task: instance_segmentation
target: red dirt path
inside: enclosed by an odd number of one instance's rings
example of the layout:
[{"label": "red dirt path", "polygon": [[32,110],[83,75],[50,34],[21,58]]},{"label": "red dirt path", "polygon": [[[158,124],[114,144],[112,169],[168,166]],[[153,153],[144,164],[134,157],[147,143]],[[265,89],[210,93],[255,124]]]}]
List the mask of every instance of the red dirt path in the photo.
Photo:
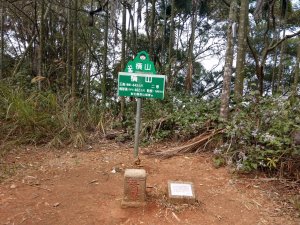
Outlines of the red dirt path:
[{"label": "red dirt path", "polygon": [[[274,182],[261,179],[239,178],[233,174],[229,173],[228,168],[215,169],[211,163],[211,156],[206,154],[179,156],[165,160],[160,160],[141,155],[141,164],[147,172],[147,205],[142,208],[132,208],[124,209],[120,207],[123,189],[123,177],[125,168],[132,168],[132,149],[128,146],[106,141],[102,141],[91,149],[81,151],[70,149],[62,152],[32,148],[25,150],[19,150],[11,153],[4,159],[7,165],[14,165],[20,168],[13,177],[8,178],[0,184],[0,224],[82,225],[87,224],[107,225],[126,224],[141,224],[158,225],[163,224],[220,225],[265,225],[300,225],[300,219],[296,211],[291,209],[291,205],[282,200],[281,193],[277,192]],[[171,205],[165,198],[168,180],[178,180],[194,182],[198,203],[192,206],[184,205]],[[111,173],[114,168],[117,173]],[[152,146],[156,148],[160,146]]]}]

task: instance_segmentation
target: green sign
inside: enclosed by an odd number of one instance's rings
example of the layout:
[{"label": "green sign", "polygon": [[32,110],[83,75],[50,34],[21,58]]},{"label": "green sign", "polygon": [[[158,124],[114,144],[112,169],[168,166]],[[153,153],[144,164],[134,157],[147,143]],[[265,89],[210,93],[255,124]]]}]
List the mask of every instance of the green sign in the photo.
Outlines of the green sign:
[{"label": "green sign", "polygon": [[119,73],[118,82],[118,95],[121,96],[129,96],[139,98],[155,98],[162,99],[164,98],[165,80],[165,76],[163,75],[144,74],[140,73],[133,73],[121,72]]},{"label": "green sign", "polygon": [[156,70],[153,62],[151,61],[150,61],[148,53],[144,51],[140,51],[135,58],[127,63],[125,70],[125,72],[132,73],[139,73],[156,74]]},{"label": "green sign", "polygon": [[140,51],[134,59],[128,62],[125,69],[125,72],[120,72],[118,78],[118,96],[127,96],[139,98],[154,98],[163,99],[164,97],[165,79],[165,75],[156,75],[156,70],[153,62],[150,61],[148,53],[144,51]]}]

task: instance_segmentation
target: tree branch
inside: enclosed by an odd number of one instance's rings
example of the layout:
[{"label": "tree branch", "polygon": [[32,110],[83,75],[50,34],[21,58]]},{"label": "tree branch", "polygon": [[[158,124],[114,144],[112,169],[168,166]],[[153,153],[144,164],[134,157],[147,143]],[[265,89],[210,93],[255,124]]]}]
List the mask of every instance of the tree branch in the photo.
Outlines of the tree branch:
[{"label": "tree branch", "polygon": [[250,42],[250,40],[248,36],[247,37],[247,43],[254,58],[256,65],[259,65],[259,61],[257,52],[256,51]]},{"label": "tree branch", "polygon": [[267,51],[268,52],[272,51],[274,49],[284,41],[291,38],[296,36],[299,35],[300,35],[300,29],[299,31],[293,34],[287,35],[283,38],[268,48]]},{"label": "tree branch", "polygon": [[226,0],[222,0],[222,1],[229,9],[230,5]]}]

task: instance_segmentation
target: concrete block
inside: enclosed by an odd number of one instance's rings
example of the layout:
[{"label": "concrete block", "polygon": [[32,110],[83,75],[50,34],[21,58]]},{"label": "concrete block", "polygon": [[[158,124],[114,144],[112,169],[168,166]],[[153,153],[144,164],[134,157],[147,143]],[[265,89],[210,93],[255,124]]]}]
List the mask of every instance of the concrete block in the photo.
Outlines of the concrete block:
[{"label": "concrete block", "polygon": [[138,207],[146,205],[146,171],[143,169],[127,169],[125,170],[124,179],[124,194],[123,199],[121,205],[123,207]]}]

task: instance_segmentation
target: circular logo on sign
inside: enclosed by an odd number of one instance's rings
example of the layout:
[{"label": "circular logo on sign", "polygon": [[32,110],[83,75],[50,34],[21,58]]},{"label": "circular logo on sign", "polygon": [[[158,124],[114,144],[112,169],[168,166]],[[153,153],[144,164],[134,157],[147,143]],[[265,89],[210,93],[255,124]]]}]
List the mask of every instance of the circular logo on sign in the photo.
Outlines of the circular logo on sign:
[{"label": "circular logo on sign", "polygon": [[141,56],[140,54],[140,58],[141,60],[145,60],[146,58],[146,56],[142,54]]}]

